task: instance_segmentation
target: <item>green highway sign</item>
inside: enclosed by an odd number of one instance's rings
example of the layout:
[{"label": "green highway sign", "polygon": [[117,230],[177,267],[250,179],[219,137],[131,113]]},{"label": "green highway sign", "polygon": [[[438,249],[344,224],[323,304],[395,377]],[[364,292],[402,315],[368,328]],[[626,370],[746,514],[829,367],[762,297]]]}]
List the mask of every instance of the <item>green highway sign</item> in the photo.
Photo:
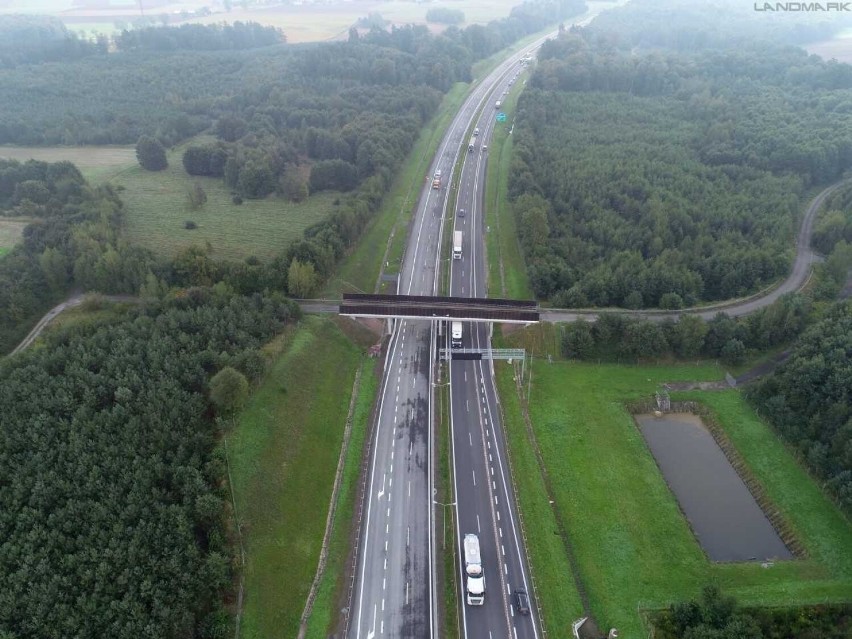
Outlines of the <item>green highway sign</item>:
[{"label": "green highway sign", "polygon": [[502,122],[506,121],[507,117],[505,113],[504,112],[500,112],[496,114],[496,119],[498,122]]}]

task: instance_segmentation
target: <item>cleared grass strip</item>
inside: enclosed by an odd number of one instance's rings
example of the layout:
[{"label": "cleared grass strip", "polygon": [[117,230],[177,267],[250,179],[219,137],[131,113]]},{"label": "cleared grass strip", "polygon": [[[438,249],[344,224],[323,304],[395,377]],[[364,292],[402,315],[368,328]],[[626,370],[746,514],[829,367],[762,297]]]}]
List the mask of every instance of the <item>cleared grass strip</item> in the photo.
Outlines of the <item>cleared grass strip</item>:
[{"label": "cleared grass strip", "polygon": [[264,639],[277,636],[296,637],[304,605],[317,565],[354,376],[363,355],[330,320],[308,317],[284,339],[283,350],[237,420],[237,425],[229,440],[230,459],[237,509],[241,519],[247,550],[244,606],[241,637],[245,639]]},{"label": "cleared grass strip", "polygon": [[351,547],[355,503],[365,438],[372,414],[381,374],[381,358],[365,366],[353,418],[351,437],[347,453],[340,490],[336,516],[329,549],[327,566],[319,587],[312,613],[308,621],[306,639],[324,639],[334,633],[341,617],[338,606],[347,585],[344,580],[346,563]]},{"label": "cleared grass strip", "polygon": [[[449,639],[456,639],[460,634],[460,614],[459,605],[464,605],[459,590],[460,558],[457,552],[455,509],[451,506],[435,505],[436,548],[441,557],[437,563],[439,567],[438,583],[437,588],[443,599],[439,601],[440,613],[440,636]],[[447,384],[440,384],[437,389],[436,397],[438,416],[436,427],[437,446],[439,453],[437,483],[437,501],[441,504],[453,504],[453,482],[451,452],[450,411],[450,396]],[[442,364],[443,379],[448,379],[449,372],[446,364]]]}]

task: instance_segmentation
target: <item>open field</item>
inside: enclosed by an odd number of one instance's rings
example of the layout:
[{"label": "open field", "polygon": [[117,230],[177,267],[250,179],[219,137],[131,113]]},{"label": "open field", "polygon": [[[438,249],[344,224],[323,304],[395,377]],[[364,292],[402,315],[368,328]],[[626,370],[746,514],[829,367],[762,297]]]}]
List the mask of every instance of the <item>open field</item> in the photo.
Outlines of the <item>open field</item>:
[{"label": "open field", "polygon": [[29,224],[30,220],[23,218],[0,218],[0,257],[21,241],[24,228]]},{"label": "open field", "polygon": [[[305,228],[325,218],[333,208],[337,193],[325,192],[314,195],[298,205],[273,196],[260,200],[245,200],[241,206],[233,204],[230,191],[219,178],[189,176],[182,167],[182,154],[186,144],[168,152],[169,167],[165,171],[154,172],[146,171],[137,164],[134,146],[70,147],[0,147],[0,156],[24,161],[31,158],[47,161],[72,160],[91,183],[107,182],[120,189],[120,195],[126,206],[126,237],[131,241],[151,250],[160,257],[169,258],[181,249],[194,244],[203,246],[210,243],[212,257],[219,259],[243,259],[252,255],[266,261],[282,252],[290,242],[301,237]],[[199,210],[191,210],[188,199],[188,190],[197,182],[202,186],[209,200]],[[183,225],[186,220],[195,221],[199,228],[188,230]]]},{"label": "open field", "polygon": [[[294,240],[300,238],[305,228],[325,218],[339,194],[326,192],[312,196],[298,205],[272,196],[262,200],[247,200],[239,206],[232,203],[230,192],[221,179],[189,176],[182,167],[182,147],[168,153],[169,167],[163,171],[153,173],[133,165],[110,182],[125,189],[119,194],[127,206],[127,224],[126,235],[129,240],[152,250],[161,257],[170,257],[181,249],[194,244],[203,246],[209,241],[215,259],[242,259],[251,255],[267,261],[281,252]],[[197,181],[207,193],[208,201],[200,209],[192,211],[188,202],[188,190]],[[186,231],[183,223],[188,220],[196,221],[198,228]]]},{"label": "open field", "polygon": [[[280,354],[238,418],[228,441],[237,512],[244,533],[247,550],[245,606],[241,636],[246,639],[296,635],[299,621],[317,565],[355,372],[363,360],[362,349],[351,342],[333,321],[308,316],[273,345]],[[365,406],[370,406],[373,399],[365,396],[358,403],[362,421]],[[364,393],[374,392],[375,385],[363,384]]]},{"label": "open field", "polygon": [[69,161],[74,163],[88,180],[94,183],[107,181],[124,170],[137,164],[134,146],[96,146],[74,147],[36,147],[14,146],[0,146],[0,158],[14,159],[23,162],[30,159],[34,159],[48,162]]},{"label": "open field", "polygon": [[[472,0],[461,7],[455,2],[445,1],[427,5],[395,0],[389,2],[341,2],[334,4],[290,4],[273,7],[261,7],[245,8],[234,6],[230,12],[221,11],[205,17],[181,20],[179,15],[174,15],[175,7],[171,6],[167,10],[153,10],[153,15],[173,14],[164,18],[172,26],[186,23],[217,24],[224,22],[251,21],[280,28],[285,34],[289,43],[317,42],[346,37],[348,30],[360,18],[374,12],[380,13],[384,19],[395,25],[411,24],[426,24],[426,10],[434,7],[462,9],[466,20],[460,28],[476,23],[482,24],[507,16],[513,6],[518,4],[518,0],[500,0],[490,3],[483,0]],[[113,34],[118,32],[117,24],[127,23],[138,17],[138,10],[82,10],[66,11],[59,16],[70,30]],[[194,9],[193,2],[177,8]],[[428,25],[442,31],[444,25]]]},{"label": "open field", "polygon": [[[676,397],[703,400],[717,415],[719,421],[781,512],[787,517],[810,554],[807,560],[779,562],[767,569],[756,563],[716,564],[707,561],[623,403],[650,394],[664,381],[720,379],[723,370],[711,365],[641,366],[598,365],[539,360],[533,365],[531,419],[555,493],[557,505],[567,525],[593,612],[602,626],[617,626],[623,636],[644,637],[637,608],[658,607],[696,595],[704,584],[714,581],[747,605],[783,605],[810,602],[848,600],[852,591],[852,527],[798,466],[767,426],[759,420],[737,391],[688,393]],[[527,522],[528,528],[552,528],[544,515],[541,520]],[[511,373],[505,365],[499,366],[501,378]],[[504,393],[512,378],[501,382]]]},{"label": "open field", "polygon": [[[492,2],[485,0],[467,0],[463,3],[444,0],[427,4],[415,3],[398,0],[392,0],[388,2],[377,3],[368,11],[375,11],[381,13],[382,17],[396,24],[412,23],[417,24],[426,24],[426,12],[433,8],[444,8],[460,10],[464,13],[465,22],[457,26],[464,28],[472,24],[482,24],[508,16],[512,8],[520,3],[516,0],[496,0]],[[364,15],[369,12],[365,10]]]}]

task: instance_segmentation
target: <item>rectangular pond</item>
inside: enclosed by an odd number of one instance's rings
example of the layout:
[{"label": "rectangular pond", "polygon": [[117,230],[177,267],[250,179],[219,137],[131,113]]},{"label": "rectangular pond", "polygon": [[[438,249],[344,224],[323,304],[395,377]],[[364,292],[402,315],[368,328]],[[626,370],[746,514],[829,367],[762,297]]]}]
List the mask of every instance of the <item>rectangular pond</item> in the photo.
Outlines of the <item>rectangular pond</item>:
[{"label": "rectangular pond", "polygon": [[667,483],[677,498],[678,502],[701,546],[711,560],[723,562],[776,559],[792,559],[793,555],[785,545],[772,525],[709,431],[698,416],[688,413],[670,413],[657,417],[650,415],[634,415],[639,427]]}]

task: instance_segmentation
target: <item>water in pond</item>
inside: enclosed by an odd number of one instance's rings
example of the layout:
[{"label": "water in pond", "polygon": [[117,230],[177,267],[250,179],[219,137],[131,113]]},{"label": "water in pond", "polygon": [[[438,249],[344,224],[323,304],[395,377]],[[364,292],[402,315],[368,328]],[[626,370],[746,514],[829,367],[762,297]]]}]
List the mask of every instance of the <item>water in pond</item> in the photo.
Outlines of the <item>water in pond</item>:
[{"label": "water in pond", "polygon": [[636,415],[637,423],[668,484],[675,495],[701,545],[711,560],[723,562],[774,559],[789,559],[793,557],[773,527],[710,433],[696,415],[685,413],[670,413],[658,418],[652,415]]}]

